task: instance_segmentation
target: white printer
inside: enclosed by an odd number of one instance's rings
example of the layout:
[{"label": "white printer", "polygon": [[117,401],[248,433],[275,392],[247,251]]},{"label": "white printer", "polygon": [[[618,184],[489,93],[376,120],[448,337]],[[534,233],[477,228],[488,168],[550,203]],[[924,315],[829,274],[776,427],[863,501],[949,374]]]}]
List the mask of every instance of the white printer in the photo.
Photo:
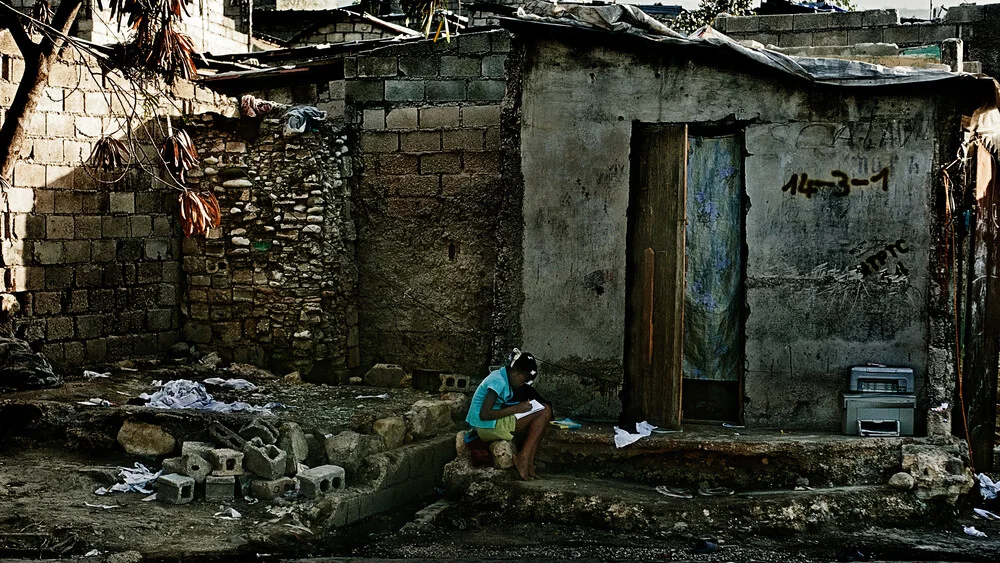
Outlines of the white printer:
[{"label": "white printer", "polygon": [[872,436],[906,436],[913,435],[916,400],[914,384],[914,374],[912,368],[870,365],[851,368],[848,381],[848,391],[843,393],[843,433],[849,435]]}]

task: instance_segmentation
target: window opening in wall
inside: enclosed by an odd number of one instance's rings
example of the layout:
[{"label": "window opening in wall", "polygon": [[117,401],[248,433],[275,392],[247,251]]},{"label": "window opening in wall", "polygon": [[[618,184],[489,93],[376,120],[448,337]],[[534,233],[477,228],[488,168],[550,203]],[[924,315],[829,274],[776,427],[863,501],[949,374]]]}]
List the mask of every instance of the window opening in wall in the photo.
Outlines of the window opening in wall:
[{"label": "window opening in wall", "polygon": [[0,55],[0,78],[9,81],[13,81],[12,74],[13,74],[12,63],[12,58],[8,55]]},{"label": "window opening in wall", "polygon": [[448,249],[448,253],[449,261],[455,261],[459,252],[460,252],[460,247],[454,243],[450,243]]}]

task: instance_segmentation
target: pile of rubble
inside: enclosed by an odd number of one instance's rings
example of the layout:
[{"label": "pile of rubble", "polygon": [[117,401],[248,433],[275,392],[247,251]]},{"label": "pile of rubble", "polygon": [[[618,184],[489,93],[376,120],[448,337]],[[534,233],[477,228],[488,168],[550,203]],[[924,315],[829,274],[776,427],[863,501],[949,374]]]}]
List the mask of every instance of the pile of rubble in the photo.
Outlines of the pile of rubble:
[{"label": "pile of rubble", "polygon": [[306,498],[316,498],[346,487],[345,470],[337,465],[326,465],[310,468],[301,463],[308,457],[308,442],[304,433],[296,423],[286,422],[277,427],[265,419],[255,419],[236,432],[218,422],[213,422],[208,430],[215,443],[187,441],[182,444],[180,457],[164,459],[162,473],[157,480],[157,499],[168,504],[184,504],[192,501],[200,490],[204,497],[207,501],[231,501],[239,497],[272,500],[284,495],[297,494]]}]

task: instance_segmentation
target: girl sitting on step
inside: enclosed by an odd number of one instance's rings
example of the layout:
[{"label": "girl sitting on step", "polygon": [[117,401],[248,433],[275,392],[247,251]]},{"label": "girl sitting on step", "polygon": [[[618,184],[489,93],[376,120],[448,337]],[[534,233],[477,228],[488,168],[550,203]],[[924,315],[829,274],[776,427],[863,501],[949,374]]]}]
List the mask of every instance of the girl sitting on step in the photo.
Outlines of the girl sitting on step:
[{"label": "girl sitting on step", "polygon": [[479,385],[472,399],[466,420],[485,443],[499,440],[512,441],[516,435],[523,440],[520,450],[514,457],[514,464],[520,477],[525,480],[538,478],[534,462],[540,440],[552,418],[552,407],[533,401],[513,402],[515,389],[532,383],[537,375],[537,363],[532,354],[515,349],[506,365],[491,373]]}]

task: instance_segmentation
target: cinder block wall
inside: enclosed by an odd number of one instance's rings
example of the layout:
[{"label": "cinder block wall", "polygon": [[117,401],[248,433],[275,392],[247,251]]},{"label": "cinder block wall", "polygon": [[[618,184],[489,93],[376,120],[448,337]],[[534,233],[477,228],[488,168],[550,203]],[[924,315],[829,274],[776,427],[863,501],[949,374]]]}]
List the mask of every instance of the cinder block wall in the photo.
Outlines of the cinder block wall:
[{"label": "cinder block wall", "polygon": [[[180,243],[176,224],[177,192],[153,184],[149,176],[134,172],[111,184],[109,177],[96,177],[80,166],[101,136],[119,131],[123,109],[119,99],[109,96],[105,83],[120,79],[74,59],[54,66],[13,175],[13,188],[7,192],[9,235],[3,242],[3,277],[0,290],[15,295],[23,308],[15,323],[15,331],[57,364],[74,365],[161,352],[177,340],[180,325],[179,312]],[[180,109],[196,113],[220,107],[225,99],[181,81],[158,109],[178,114]],[[0,32],[0,110],[9,106],[23,71],[23,62],[7,32]]]},{"label": "cinder block wall", "polygon": [[960,38],[964,41],[965,60],[982,62],[984,73],[994,76],[1000,75],[1000,4],[962,5],[949,8],[943,20],[936,22],[901,23],[895,9],[839,13],[827,13],[738,17],[719,16],[713,24],[718,30],[738,40],[750,39],[782,47],[851,45],[861,43],[893,43],[901,47],[909,47],[936,44],[950,38]]},{"label": "cinder block wall", "polygon": [[[293,47],[322,44],[328,44],[396,37],[397,33],[372,24],[364,19],[338,11],[336,20],[321,26],[309,33],[302,35],[288,46]],[[305,24],[299,19],[289,31],[289,35],[304,28]]]},{"label": "cinder block wall", "polygon": [[340,381],[348,369],[358,366],[358,315],[355,303],[354,228],[350,214],[350,178],[354,172],[346,135],[337,121],[319,124],[319,131],[284,137],[281,110],[274,111],[255,132],[250,119],[237,129],[235,119],[206,115],[194,130],[204,161],[189,182],[217,194],[223,213],[222,227],[205,236],[183,239],[185,283],[183,306],[185,339],[217,350],[228,360],[266,365],[282,374],[295,368],[313,381]]},{"label": "cinder block wall", "polygon": [[[188,6],[190,14],[182,20],[180,31],[191,37],[197,50],[204,52],[222,53],[243,52],[247,51],[247,41],[246,28],[239,6],[226,0],[205,0]],[[128,29],[127,22],[123,23],[120,31],[118,25],[112,17],[108,2],[101,11],[94,1],[81,10],[74,28],[75,36],[100,44],[119,43]],[[29,13],[36,0],[11,0],[11,5]],[[59,5],[59,0],[49,0],[53,8]]]},{"label": "cinder block wall", "polygon": [[494,266],[496,262],[496,232],[501,201],[499,143],[500,104],[505,92],[504,68],[510,37],[504,30],[459,36],[453,40],[393,47],[345,60],[346,118],[358,128],[362,169],[357,200],[360,338],[362,366],[383,361],[473,374],[487,364],[490,350]]}]

